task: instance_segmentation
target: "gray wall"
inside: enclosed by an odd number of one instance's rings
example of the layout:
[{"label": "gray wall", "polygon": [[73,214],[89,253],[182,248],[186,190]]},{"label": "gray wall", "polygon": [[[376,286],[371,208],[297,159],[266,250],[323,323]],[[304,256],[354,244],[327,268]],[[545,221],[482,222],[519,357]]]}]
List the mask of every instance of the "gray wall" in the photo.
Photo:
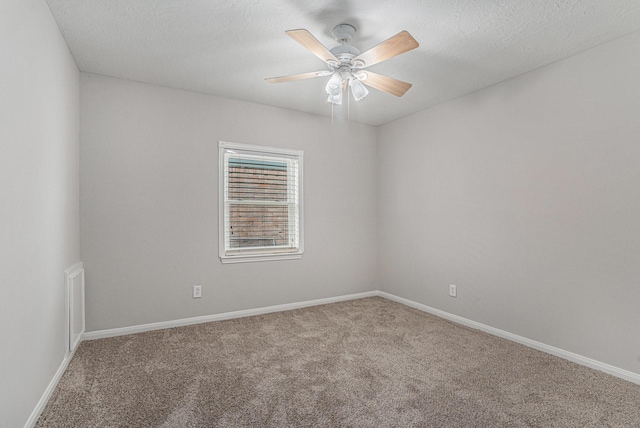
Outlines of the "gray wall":
[{"label": "gray wall", "polygon": [[[640,32],[491,87],[380,127],[378,151],[380,284],[382,290],[485,324],[629,370],[640,374]],[[447,297],[449,283],[458,285],[458,298]]]},{"label": "gray wall", "polygon": [[[342,295],[376,289],[377,236],[375,171],[377,128],[353,123],[331,124],[330,119],[286,110],[90,74],[81,73],[81,254],[86,272],[87,300],[87,332]],[[222,265],[218,257],[218,140],[304,150],[305,222],[305,253],[301,260]],[[203,285],[203,298],[191,299],[191,287],[196,284]]]},{"label": "gray wall", "polygon": [[79,261],[79,186],[78,182],[79,132],[79,72],[44,0],[2,0],[0,6],[0,262],[0,427],[18,427],[24,425],[64,358],[65,353],[64,270]]}]

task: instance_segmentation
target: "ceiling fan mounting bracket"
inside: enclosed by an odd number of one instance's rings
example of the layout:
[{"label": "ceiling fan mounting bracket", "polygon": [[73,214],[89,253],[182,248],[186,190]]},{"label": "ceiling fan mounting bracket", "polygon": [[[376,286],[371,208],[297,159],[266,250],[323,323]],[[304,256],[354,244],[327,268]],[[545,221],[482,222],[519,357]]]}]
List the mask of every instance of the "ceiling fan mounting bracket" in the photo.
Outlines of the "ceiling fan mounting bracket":
[{"label": "ceiling fan mounting bracket", "polygon": [[355,27],[349,24],[339,24],[334,27],[332,31],[332,35],[336,41],[342,44],[348,44],[356,32]]}]

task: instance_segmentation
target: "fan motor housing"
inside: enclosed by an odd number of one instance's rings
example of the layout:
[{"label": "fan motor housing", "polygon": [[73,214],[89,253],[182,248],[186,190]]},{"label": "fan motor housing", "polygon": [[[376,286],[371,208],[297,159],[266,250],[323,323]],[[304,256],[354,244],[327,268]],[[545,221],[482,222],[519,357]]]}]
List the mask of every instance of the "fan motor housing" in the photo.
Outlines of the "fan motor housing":
[{"label": "fan motor housing", "polygon": [[361,53],[358,49],[354,47],[349,45],[343,44],[330,49],[330,52],[342,63],[351,63],[351,60],[356,57]]}]

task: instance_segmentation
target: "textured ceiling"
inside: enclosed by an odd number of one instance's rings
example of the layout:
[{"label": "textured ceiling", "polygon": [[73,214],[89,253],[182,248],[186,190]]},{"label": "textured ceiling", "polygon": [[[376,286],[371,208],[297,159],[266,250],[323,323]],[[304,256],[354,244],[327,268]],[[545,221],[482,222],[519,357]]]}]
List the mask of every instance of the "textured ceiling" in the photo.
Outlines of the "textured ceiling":
[{"label": "textured ceiling", "polygon": [[330,49],[337,44],[330,34],[335,24],[350,23],[358,29],[351,44],[364,51],[403,30],[409,31],[420,44],[419,48],[371,67],[371,71],[414,83],[405,97],[398,98],[372,89],[364,100],[349,105],[349,120],[379,125],[526,72],[640,29],[640,1],[634,0],[300,0],[47,0],[80,69],[84,71],[329,116],[332,112],[323,89],[328,77],[276,84],[266,83],[263,78],[325,69],[323,63],[285,34],[284,30],[306,28]]}]

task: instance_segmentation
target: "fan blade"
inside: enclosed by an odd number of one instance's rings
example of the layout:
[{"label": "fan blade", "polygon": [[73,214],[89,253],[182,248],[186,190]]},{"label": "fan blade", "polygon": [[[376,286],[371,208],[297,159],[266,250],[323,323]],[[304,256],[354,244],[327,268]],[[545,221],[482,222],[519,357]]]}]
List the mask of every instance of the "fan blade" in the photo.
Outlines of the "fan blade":
[{"label": "fan blade", "polygon": [[289,30],[284,32],[319,58],[325,62],[335,62],[336,65],[340,63],[338,59],[307,30],[303,29],[298,29],[294,30]]},{"label": "fan blade", "polygon": [[386,60],[416,48],[420,45],[418,43],[407,31],[403,31],[361,54],[352,60],[353,65],[358,61],[364,62],[364,68]]},{"label": "fan blade", "polygon": [[368,71],[362,71],[357,74],[366,74],[366,78],[361,80],[363,84],[367,85],[374,88],[398,97],[402,96],[412,87],[411,83],[406,82],[382,75]]},{"label": "fan blade", "polygon": [[325,76],[333,73],[327,70],[322,70],[324,71],[319,71],[300,74],[276,77],[264,79],[271,83],[278,83],[299,80]]}]

